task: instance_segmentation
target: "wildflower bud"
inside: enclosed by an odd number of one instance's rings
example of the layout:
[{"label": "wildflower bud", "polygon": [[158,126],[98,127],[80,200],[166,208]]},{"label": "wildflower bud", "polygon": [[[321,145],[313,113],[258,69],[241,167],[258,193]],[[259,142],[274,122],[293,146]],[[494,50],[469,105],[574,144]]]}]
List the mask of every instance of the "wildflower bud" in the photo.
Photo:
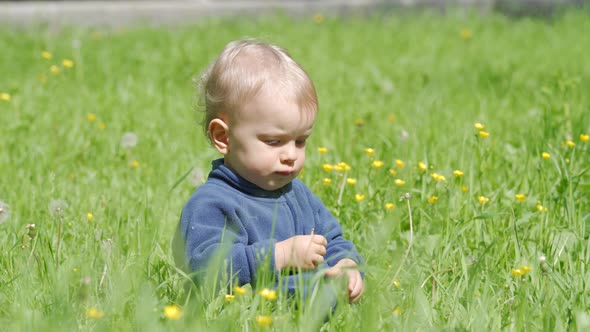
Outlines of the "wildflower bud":
[{"label": "wildflower bud", "polygon": [[35,238],[37,233],[36,229],[36,225],[34,224],[27,224],[26,228],[27,228],[28,231],[27,234],[31,240],[32,239]]}]

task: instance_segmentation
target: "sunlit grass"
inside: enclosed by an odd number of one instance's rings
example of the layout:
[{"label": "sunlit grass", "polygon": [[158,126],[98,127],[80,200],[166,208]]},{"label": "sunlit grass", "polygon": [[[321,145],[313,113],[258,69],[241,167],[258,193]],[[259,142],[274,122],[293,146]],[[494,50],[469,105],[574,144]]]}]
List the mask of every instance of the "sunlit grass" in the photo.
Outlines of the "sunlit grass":
[{"label": "sunlit grass", "polygon": [[[196,185],[201,184],[216,154],[201,134],[192,79],[212,60],[229,40],[254,35],[286,47],[311,75],[318,91],[321,109],[309,144],[307,164],[301,177],[340,220],[346,236],[353,241],[366,260],[366,292],[359,305],[339,304],[324,330],[538,330],[588,329],[590,325],[589,264],[590,202],[589,150],[590,118],[590,47],[581,31],[590,31],[590,14],[569,12],[548,20],[479,16],[455,11],[444,16],[431,14],[338,19],[321,15],[295,21],[279,16],[255,21],[209,21],[188,27],[161,28],[133,27],[115,30],[74,28],[57,31],[41,28],[0,30],[0,252],[0,326],[9,330],[243,330],[247,329],[312,330],[323,324],[322,303],[306,303],[302,298],[289,300],[280,291],[275,299],[250,287],[221,289],[210,279],[204,288],[186,287],[187,276],[176,269],[172,256],[171,242],[181,209]],[[399,201],[408,192],[411,199]]]}]

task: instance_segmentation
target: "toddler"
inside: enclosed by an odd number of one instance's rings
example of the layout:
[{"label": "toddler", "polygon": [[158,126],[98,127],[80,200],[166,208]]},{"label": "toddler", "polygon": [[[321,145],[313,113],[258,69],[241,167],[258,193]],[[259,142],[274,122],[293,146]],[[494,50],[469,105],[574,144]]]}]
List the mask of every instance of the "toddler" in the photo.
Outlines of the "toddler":
[{"label": "toddler", "polygon": [[311,135],[318,107],[317,97],[314,85],[306,73],[289,55],[284,49],[253,39],[231,41],[215,61],[201,76],[201,91],[205,114],[204,128],[209,141],[223,157],[214,161],[206,182],[195,191],[183,209],[177,235],[184,252],[184,260],[190,270],[197,273],[205,271],[212,258],[223,248],[227,265],[225,271],[240,285],[247,284],[256,285],[257,277],[265,262],[289,290],[296,290],[299,284],[295,279],[299,275],[322,273],[329,277],[340,276],[347,278],[349,302],[355,302],[363,294],[363,278],[356,267],[364,262],[352,243],[343,237],[340,225],[320,200],[296,177],[304,166],[306,141]]}]

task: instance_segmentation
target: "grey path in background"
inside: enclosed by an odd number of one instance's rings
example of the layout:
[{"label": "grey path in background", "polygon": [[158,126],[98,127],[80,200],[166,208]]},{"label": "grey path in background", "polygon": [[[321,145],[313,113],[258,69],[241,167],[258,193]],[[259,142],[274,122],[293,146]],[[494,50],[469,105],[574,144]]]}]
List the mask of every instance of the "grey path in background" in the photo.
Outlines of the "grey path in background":
[{"label": "grey path in background", "polygon": [[111,26],[126,25],[141,22],[158,25],[195,22],[206,17],[223,17],[254,16],[281,13],[293,16],[312,15],[316,13],[327,15],[380,13],[388,10],[397,11],[419,8],[429,8],[444,9],[451,6],[471,7],[475,10],[482,11],[500,10],[509,13],[546,15],[563,6],[587,4],[589,0],[406,0],[256,0],[150,0],[136,0],[116,1],[0,1],[0,25],[16,25],[45,24],[54,25]]}]

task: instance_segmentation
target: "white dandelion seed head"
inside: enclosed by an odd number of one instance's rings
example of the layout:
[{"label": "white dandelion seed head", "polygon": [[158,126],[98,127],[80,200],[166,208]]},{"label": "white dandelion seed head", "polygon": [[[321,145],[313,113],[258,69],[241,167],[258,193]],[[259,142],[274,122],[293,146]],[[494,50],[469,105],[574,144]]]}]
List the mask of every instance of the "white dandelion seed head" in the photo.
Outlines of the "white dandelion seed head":
[{"label": "white dandelion seed head", "polygon": [[81,281],[81,284],[85,286],[86,286],[90,285],[91,281],[91,280],[90,276],[84,276]]},{"label": "white dandelion seed head", "polygon": [[546,262],[546,256],[542,255],[539,257],[539,262],[542,264]]},{"label": "white dandelion seed head", "polygon": [[68,204],[65,200],[57,199],[58,200],[53,200],[48,204],[48,208],[51,215],[55,217],[62,217],[66,209],[68,208]]},{"label": "white dandelion seed head", "polygon": [[382,91],[386,94],[390,94],[394,92],[394,85],[392,81],[388,79],[385,79],[381,81],[381,87]]},{"label": "white dandelion seed head", "polygon": [[113,246],[114,245],[113,242],[111,238],[106,238],[108,239],[103,240],[101,244],[101,247],[103,251],[107,253],[107,256],[110,256],[112,252]]},{"label": "white dandelion seed head", "polygon": [[9,217],[10,215],[10,206],[6,203],[2,201],[0,201],[0,224],[4,223]]},{"label": "white dandelion seed head", "polygon": [[36,225],[34,224],[27,224],[26,227],[28,229],[35,229]]},{"label": "white dandelion seed head", "polygon": [[405,200],[409,200],[411,196],[410,197],[410,193],[404,193],[402,196],[401,195],[399,200],[401,201]]},{"label": "white dandelion seed head", "polygon": [[404,141],[408,139],[409,138],[409,134],[404,128],[401,132],[399,137],[400,141]]},{"label": "white dandelion seed head", "polygon": [[138,141],[138,138],[136,134],[132,132],[127,132],[122,136],[121,141],[121,147],[124,148],[132,148],[136,146]]},{"label": "white dandelion seed head", "polygon": [[205,176],[203,171],[199,168],[195,167],[191,172],[188,178],[190,183],[193,187],[197,187],[204,183],[205,181]]}]

